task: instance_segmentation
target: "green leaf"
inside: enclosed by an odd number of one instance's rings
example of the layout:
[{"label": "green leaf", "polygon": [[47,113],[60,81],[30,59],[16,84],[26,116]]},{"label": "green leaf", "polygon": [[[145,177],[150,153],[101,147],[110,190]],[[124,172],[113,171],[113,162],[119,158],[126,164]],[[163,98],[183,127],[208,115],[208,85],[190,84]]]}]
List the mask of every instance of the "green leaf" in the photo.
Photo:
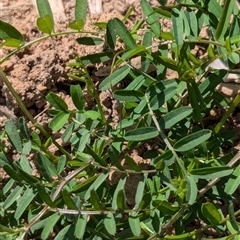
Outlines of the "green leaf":
[{"label": "green leaf", "polygon": [[77,20],[79,21],[74,22],[70,22],[69,25],[69,26],[71,29],[79,31],[83,29],[84,25],[84,21],[81,19]]},{"label": "green leaf", "polygon": [[204,130],[200,130],[185,137],[184,137],[178,141],[174,144],[174,149],[179,152],[183,152],[188,151],[199,145],[204,142],[211,137],[212,130],[211,132],[211,130],[203,129]]},{"label": "green leaf", "polygon": [[186,199],[188,203],[188,204],[192,205],[196,201],[198,192],[198,190],[195,180],[194,182],[194,178],[190,175],[188,175],[186,176],[187,184],[187,192]]},{"label": "green leaf", "polygon": [[179,46],[183,45],[184,35],[183,24],[183,20],[181,14],[181,13],[177,8],[173,8],[172,11],[172,28],[174,37],[177,45]]},{"label": "green leaf", "polygon": [[19,167],[17,165],[19,174],[21,176],[22,180],[23,180],[30,184],[30,185],[34,185],[35,183],[39,182],[39,179],[38,178],[31,175],[26,172]]},{"label": "green leaf", "polygon": [[93,188],[90,192],[90,203],[93,205],[94,209],[99,210],[103,210],[103,207],[100,201],[99,197],[94,189]]},{"label": "green leaf", "polygon": [[179,209],[180,208],[172,205],[168,202],[164,200],[163,201],[161,200],[154,200],[152,203],[154,207],[155,207],[159,210],[160,210],[161,213],[165,215],[172,215],[176,213]]},{"label": "green leaf", "polygon": [[177,88],[174,86],[173,86],[166,89],[165,89],[159,93],[155,92],[154,97],[153,95],[150,99],[150,106],[153,111],[158,109],[163,106],[164,102],[165,103],[175,95],[177,91]]},{"label": "green leaf", "polygon": [[151,26],[150,27],[157,38],[160,36],[161,30],[161,25],[160,25],[158,16],[154,11],[148,1],[144,0],[141,0],[141,7],[146,18],[147,23]]},{"label": "green leaf", "polygon": [[123,211],[125,209],[126,203],[125,197],[125,193],[123,189],[120,189],[117,194],[117,200],[116,198],[117,202],[117,209]]},{"label": "green leaf", "polygon": [[237,53],[233,52],[232,52],[228,54],[228,59],[234,64],[238,64],[240,60],[239,59],[239,55]]},{"label": "green leaf", "polygon": [[144,93],[138,90],[115,90],[113,94],[114,99],[119,100],[117,101],[134,102],[140,102],[144,97]]},{"label": "green leaf", "polygon": [[230,20],[234,5],[235,5],[235,0],[226,0],[223,6],[224,6],[224,8],[218,23],[216,31],[216,38],[217,40],[223,37],[225,34],[227,30],[230,23]]},{"label": "green leaf", "polygon": [[23,191],[24,187],[16,186],[16,187],[11,193],[4,202],[2,208],[5,210],[9,208],[21,195],[22,191]]},{"label": "green leaf", "polygon": [[136,141],[140,142],[146,140],[157,137],[159,134],[157,128],[153,127],[142,127],[140,128],[136,128],[138,129],[131,130],[127,132],[126,133],[124,137],[127,141]]},{"label": "green leaf", "polygon": [[19,219],[25,211],[29,206],[31,202],[34,198],[36,194],[35,194],[31,188],[27,188],[23,195],[17,200],[17,206],[16,210],[14,214],[15,219],[19,220]]},{"label": "green leaf", "polygon": [[87,200],[89,199],[91,190],[95,189],[94,190],[96,191],[105,181],[109,174],[109,172],[108,171],[104,171],[106,172],[101,173],[98,177],[94,182],[95,183],[90,184],[92,185],[90,186],[85,194],[84,199]]},{"label": "green leaf", "polygon": [[141,172],[143,170],[138,166],[140,165],[137,165],[135,161],[127,154],[125,156],[125,163],[126,161],[127,165],[131,171],[132,170],[133,170],[137,172]]},{"label": "green leaf", "polygon": [[54,93],[52,92],[50,92],[46,97],[47,100],[55,109],[66,112],[67,111],[68,107],[64,100]]},{"label": "green leaf", "polygon": [[65,189],[63,189],[61,193],[61,194],[63,198],[64,202],[69,209],[78,210],[77,206],[76,205],[72,199],[71,197],[71,193],[69,192]]},{"label": "green leaf", "polygon": [[[115,62],[116,66],[118,66],[122,64],[122,63],[127,61],[128,60],[132,59],[132,58],[145,52],[146,52],[146,47],[142,46],[143,45],[138,45],[135,49],[127,51]],[[136,67],[132,66],[133,69]]]},{"label": "green leaf", "polygon": [[113,58],[113,53],[111,52],[102,52],[100,53],[91,54],[81,57],[80,59],[82,63],[82,64],[86,65],[99,63],[103,63],[109,61]]},{"label": "green leaf", "polygon": [[94,150],[88,145],[90,144],[86,144],[86,153],[92,156],[94,160],[102,166],[107,167],[107,164],[105,160],[96,154]]},{"label": "green leaf", "polygon": [[37,25],[40,31],[44,32],[42,33],[46,33],[50,35],[51,35],[51,34],[53,31],[53,23],[51,17],[48,15],[46,15],[46,16],[42,18],[38,18],[37,21]]},{"label": "green leaf", "polygon": [[22,169],[24,169],[25,172],[31,175],[33,171],[33,170],[30,164],[29,159],[27,159],[27,157],[23,155],[22,155],[20,159],[20,165]]},{"label": "green leaf", "polygon": [[106,78],[100,83],[99,88],[102,92],[103,91],[107,90],[111,88],[121,81],[122,80],[129,74],[130,70],[131,70],[129,66],[125,65],[127,66],[122,67],[115,71]]},{"label": "green leaf", "polygon": [[[6,40],[5,40],[1,46],[11,47],[18,48],[21,46],[21,42],[19,40],[11,38],[10,38]],[[1,35],[0,38],[1,40]]]},{"label": "green leaf", "polygon": [[187,8],[186,11],[186,17],[190,26],[192,35],[195,37],[199,36],[198,35],[198,21],[196,15],[196,14],[191,8]]},{"label": "green leaf", "polygon": [[151,203],[152,199],[152,195],[149,193],[145,193],[142,198],[137,207],[137,209],[140,209],[138,210],[149,208],[147,209],[151,208],[149,207]]},{"label": "green leaf", "polygon": [[41,152],[38,152],[37,155],[37,163],[39,167],[40,171],[43,176],[48,182],[52,182],[53,181],[52,177],[57,176],[57,173],[55,168],[48,158],[44,156]]},{"label": "green leaf", "polygon": [[189,23],[186,17],[185,13],[183,9],[181,9],[180,14],[181,12],[181,16],[183,20],[184,28],[184,32],[185,36],[188,36],[186,37],[190,36],[190,28]]},{"label": "green leaf", "polygon": [[66,163],[66,156],[65,155],[61,155],[58,160],[57,167],[56,171],[57,171],[58,174],[61,174],[65,167]]},{"label": "green leaf", "polygon": [[137,77],[124,89],[127,90],[137,90],[145,83],[146,79],[144,75],[141,75]]},{"label": "green leaf", "polygon": [[211,224],[215,225],[219,225],[221,223],[222,219],[222,217],[218,210],[215,206],[215,205],[209,202],[205,202],[207,203],[203,203],[201,207],[201,211],[204,216],[209,222]]},{"label": "green leaf", "polygon": [[20,43],[24,43],[24,38],[22,34],[15,28],[11,25],[6,22],[5,22],[1,20],[0,21],[0,39],[6,40],[11,39],[13,39],[19,42]]},{"label": "green leaf", "polygon": [[131,230],[135,237],[136,236],[140,236],[141,232],[141,227],[139,217],[137,212],[133,211],[129,213],[129,217],[128,219],[130,227]]},{"label": "green leaf", "polygon": [[38,183],[37,182],[36,187],[38,191],[38,195],[42,200],[45,203],[50,207],[55,208],[56,206],[51,199],[49,193],[46,192],[45,188],[42,184]]},{"label": "green leaf", "polygon": [[140,202],[141,202],[143,198],[144,192],[145,187],[146,179],[143,175],[142,178],[140,180],[138,184],[136,193],[135,197],[135,201],[137,208]]},{"label": "green leaf", "polygon": [[83,113],[84,117],[88,119],[88,118],[93,120],[97,120],[100,116],[99,112],[93,110],[89,110]]},{"label": "green leaf", "polygon": [[69,239],[74,239],[74,235],[75,227],[73,224],[71,224],[67,226],[60,230],[60,231],[54,239],[55,240],[61,240],[65,239],[67,240],[67,239],[71,240]]},{"label": "green leaf", "polygon": [[[235,234],[239,235],[238,232],[240,231],[236,231],[229,220],[227,222],[226,220],[226,225],[227,229],[230,234],[228,234],[228,237],[222,238],[220,239],[223,240],[229,240],[229,235],[232,234],[230,235],[234,234],[235,236]],[[232,240],[239,240],[239,236],[236,237],[231,239]],[[204,239],[207,240],[209,239]]]},{"label": "green leaf", "polygon": [[32,149],[32,145],[31,141],[27,141],[29,142],[24,143],[23,150],[22,148],[22,153],[23,155],[27,155],[30,154],[30,153]]},{"label": "green leaf", "polygon": [[14,179],[10,179],[5,185],[2,190],[2,192],[4,195],[8,193],[8,191],[9,191],[13,188],[13,184],[15,183]]},{"label": "green leaf", "polygon": [[9,120],[5,122],[5,130],[10,141],[14,148],[20,153],[22,152],[22,145],[20,137],[14,122],[13,120]]},{"label": "green leaf", "polygon": [[43,18],[47,16],[48,14],[51,18],[53,23],[54,23],[53,18],[53,16],[51,8],[48,0],[36,0],[38,10],[39,14],[40,17]]},{"label": "green leaf", "polygon": [[75,6],[75,20],[76,22],[80,20],[81,20],[85,23],[86,22],[87,8],[87,0],[80,0],[82,1],[77,0]]},{"label": "green leaf", "polygon": [[224,177],[230,175],[233,171],[234,170],[230,167],[226,166],[216,166],[212,167],[208,167],[196,169],[193,169],[190,173],[196,177],[200,178],[201,179],[208,179],[219,178]]},{"label": "green leaf", "polygon": [[166,114],[161,118],[159,122],[161,129],[166,129],[171,127],[175,125],[175,124],[183,119],[184,119],[192,113],[192,108],[188,106],[184,106],[173,110],[170,112]]},{"label": "green leaf", "polygon": [[206,4],[208,4],[207,6],[209,10],[209,12],[210,12],[218,19],[220,18],[223,11],[223,9],[220,4],[219,2],[215,1],[210,1]]},{"label": "green leaf", "polygon": [[3,168],[6,173],[13,179],[18,182],[22,182],[23,180],[21,176],[19,176],[19,173],[10,166],[10,163],[9,165],[5,164],[4,164]]},{"label": "green leaf", "polygon": [[232,195],[236,190],[239,187],[240,183],[240,165],[238,165],[238,166],[231,175],[228,180],[225,186],[224,191],[226,193],[230,195]]},{"label": "green leaf", "polygon": [[30,140],[30,136],[29,129],[26,123],[26,121],[24,117],[20,117],[18,121],[18,125],[20,130],[20,132],[24,138],[27,138],[25,139]]},{"label": "green leaf", "polygon": [[213,74],[212,72],[199,86],[199,89],[203,97],[205,97],[209,95],[209,94],[213,92],[217,85],[221,83],[226,77],[228,73],[228,71],[224,69],[220,69],[222,70],[215,70]]},{"label": "green leaf", "polygon": [[73,193],[79,193],[85,191],[89,188],[99,175],[100,174],[97,174],[93,176],[88,178],[87,180],[81,183],[74,186],[72,190]]},{"label": "green leaf", "polygon": [[133,38],[122,21],[116,18],[114,18],[113,21],[115,28],[116,32],[126,45],[129,49],[135,49],[137,46],[134,39]]},{"label": "green leaf", "polygon": [[12,166],[11,162],[10,164],[11,160],[6,157],[1,151],[0,153],[0,167],[3,167],[7,165],[8,166],[11,168]]},{"label": "green leaf", "polygon": [[115,49],[116,41],[116,32],[114,26],[114,21],[111,19],[110,19],[107,24],[106,31],[106,39],[109,47],[113,50]]},{"label": "green leaf", "polygon": [[[202,106],[201,108],[201,103],[197,97],[198,97],[198,95],[195,90],[194,87],[195,89],[195,84],[192,85],[191,83],[187,83],[187,87],[188,95],[191,106],[193,110],[193,114],[195,121],[200,121],[202,119],[201,112]],[[202,99],[202,96],[201,97]]]},{"label": "green leaf", "polygon": [[[143,37],[142,45],[143,43],[143,45],[146,49],[150,47],[151,45],[152,47],[152,38],[153,36],[151,32],[146,32]],[[151,61],[147,58],[142,56],[141,59],[141,68],[143,72],[147,72],[149,69]],[[139,77],[143,77],[141,74]]]},{"label": "green leaf", "polygon": [[79,44],[91,46],[99,45],[105,42],[102,40],[102,39],[94,37],[80,37],[82,38],[77,38],[76,40]]},{"label": "green leaf", "polygon": [[79,111],[83,111],[83,110],[85,106],[85,99],[83,95],[82,90],[80,86],[81,85],[71,85],[70,88],[70,92],[72,99],[72,100],[74,104],[77,108]]},{"label": "green leaf", "polygon": [[39,136],[36,132],[32,132],[31,134],[33,139],[33,142],[37,144],[37,146],[41,146],[41,140]]},{"label": "green leaf", "polygon": [[49,123],[48,125],[53,131],[57,131],[61,129],[67,122],[70,116],[70,113],[62,112],[60,112],[56,115],[55,115]]},{"label": "green leaf", "polygon": [[84,239],[83,237],[84,235],[87,223],[87,221],[88,215],[80,215],[78,218],[75,229],[75,234],[78,239]]},{"label": "green leaf", "polygon": [[48,238],[50,234],[54,228],[54,227],[60,218],[61,217],[58,213],[54,213],[54,214],[47,218],[47,220],[48,220],[43,229],[41,235],[41,239],[45,240],[48,239]]},{"label": "green leaf", "polygon": [[116,222],[113,214],[111,213],[110,213],[106,215],[104,219],[104,225],[106,230],[110,235],[114,236],[116,233]]},{"label": "green leaf", "polygon": [[231,201],[228,208],[229,218],[230,222],[235,231],[239,232],[240,228],[240,227],[237,221],[236,220],[235,214],[234,207],[232,202]]},{"label": "green leaf", "polygon": [[[14,233],[14,230],[10,228],[4,226],[0,224],[0,232],[3,233],[11,233],[9,234]],[[1,239],[6,240],[4,238]],[[10,240],[12,240],[11,238]]]},{"label": "green leaf", "polygon": [[114,148],[115,147],[111,145],[108,149],[108,152],[110,160],[119,170],[123,171],[127,170],[121,165],[121,162],[119,158],[119,154],[121,154]]},{"label": "green leaf", "polygon": [[112,208],[115,210],[119,209],[118,208],[117,200],[118,194],[119,191],[123,189],[124,189],[124,188],[126,181],[127,178],[126,175],[123,175],[118,182],[117,186],[114,193],[112,201]]}]

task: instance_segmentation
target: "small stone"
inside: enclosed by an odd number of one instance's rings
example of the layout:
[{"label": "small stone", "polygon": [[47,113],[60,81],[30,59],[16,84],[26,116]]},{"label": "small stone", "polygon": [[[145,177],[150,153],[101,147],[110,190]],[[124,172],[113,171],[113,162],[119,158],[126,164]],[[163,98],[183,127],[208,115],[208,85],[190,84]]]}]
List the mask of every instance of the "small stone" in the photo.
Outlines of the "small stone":
[{"label": "small stone", "polygon": [[38,84],[36,88],[37,88],[38,91],[42,92],[47,90],[47,87],[41,84]]}]

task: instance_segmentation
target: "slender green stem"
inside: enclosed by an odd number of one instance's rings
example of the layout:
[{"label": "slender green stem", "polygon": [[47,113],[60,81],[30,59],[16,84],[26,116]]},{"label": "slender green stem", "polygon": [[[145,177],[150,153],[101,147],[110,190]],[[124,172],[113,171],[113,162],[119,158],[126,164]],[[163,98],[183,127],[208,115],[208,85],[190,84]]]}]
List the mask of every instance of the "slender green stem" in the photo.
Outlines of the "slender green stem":
[{"label": "slender green stem", "polygon": [[61,32],[53,33],[50,35],[45,35],[39,38],[33,40],[25,44],[14,50],[8,54],[0,60],[0,64],[1,64],[14,55],[18,52],[36,43],[41,42],[44,40],[48,40],[46,39],[50,38],[65,35],[78,34],[82,33],[83,34],[88,34],[99,35],[99,32],[83,31],[65,31]]},{"label": "slender green stem", "polygon": [[240,93],[238,93],[238,94],[232,102],[229,108],[225,113],[214,129],[214,133],[218,133],[229,117],[232,113],[236,107],[240,102]]},{"label": "slender green stem", "polygon": [[145,96],[149,110],[149,111],[151,115],[155,125],[161,136],[168,148],[173,154],[176,160],[182,171],[185,176],[189,174],[188,173],[182,161],[178,156],[168,139],[166,135],[165,135],[161,129],[159,124],[156,118],[154,113],[151,108],[149,101],[146,95]]},{"label": "slender green stem", "polygon": [[98,94],[90,76],[85,66],[84,65],[83,63],[82,66],[82,67],[85,73],[87,78],[86,85],[88,92],[90,95],[90,96],[94,98],[97,104],[99,112],[101,116],[102,123],[105,125],[106,125],[107,121],[105,117],[104,111]]}]

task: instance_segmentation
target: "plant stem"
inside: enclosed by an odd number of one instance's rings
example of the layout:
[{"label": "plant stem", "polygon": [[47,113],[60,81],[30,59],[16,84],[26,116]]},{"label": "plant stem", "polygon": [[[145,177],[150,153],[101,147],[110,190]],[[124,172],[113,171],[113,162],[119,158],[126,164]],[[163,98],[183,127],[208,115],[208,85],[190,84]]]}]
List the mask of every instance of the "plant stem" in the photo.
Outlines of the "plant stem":
[{"label": "plant stem", "polygon": [[101,116],[101,119],[103,124],[106,125],[107,121],[105,117],[104,111],[102,106],[101,103],[99,96],[92,81],[92,79],[89,74],[85,66],[84,65],[83,63],[82,66],[82,67],[85,73],[87,78],[86,85],[88,92],[92,98],[93,97],[96,100],[99,112]]},{"label": "plant stem", "polygon": [[222,127],[224,123],[225,123],[236,107],[240,102],[240,93],[238,93],[238,94],[232,102],[229,108],[225,113],[221,119],[215,127],[214,129],[214,133],[218,133]]},{"label": "plant stem", "polygon": [[189,174],[188,173],[182,161],[178,156],[168,139],[166,135],[165,135],[161,129],[159,124],[155,116],[153,111],[152,110],[148,99],[146,95],[145,96],[149,110],[150,113],[154,122],[154,123],[162,138],[165,143],[170,151],[172,152],[176,160],[182,171],[182,172],[185,176]]},{"label": "plant stem", "polygon": [[45,35],[39,38],[33,40],[23,45],[18,48],[17,48],[5,56],[5,57],[0,60],[0,64],[1,64],[14,55],[18,52],[36,43],[40,42],[49,38],[65,35],[76,34],[82,33],[84,34],[88,34],[99,35],[99,32],[83,31],[64,31],[62,32],[53,33],[50,35]]}]

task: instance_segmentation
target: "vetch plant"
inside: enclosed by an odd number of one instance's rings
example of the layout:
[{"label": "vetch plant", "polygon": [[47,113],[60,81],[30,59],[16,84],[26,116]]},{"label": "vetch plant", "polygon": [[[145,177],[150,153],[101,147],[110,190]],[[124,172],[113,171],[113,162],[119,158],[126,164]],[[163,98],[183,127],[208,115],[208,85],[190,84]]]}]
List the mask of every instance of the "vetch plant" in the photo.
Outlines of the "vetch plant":
[{"label": "vetch plant", "polygon": [[[46,99],[52,106],[49,112],[51,120],[48,126],[52,131],[62,133],[61,138],[68,147],[59,144],[31,115],[2,71],[0,77],[16,99],[25,116],[18,119],[17,124],[12,120],[7,121],[1,136],[0,165],[9,176],[0,193],[0,234],[6,239],[33,239],[39,236],[44,239],[208,239],[207,229],[215,229],[218,239],[236,239],[239,234],[238,210],[235,205],[239,183],[239,154],[232,153],[222,156],[223,144],[231,144],[235,131],[223,131],[222,128],[240,100],[239,94],[231,101],[214,89],[228,76],[228,70],[224,69],[216,70],[206,67],[217,58],[227,61],[231,72],[239,61],[240,24],[235,1],[227,0],[223,7],[216,1],[179,1],[176,5],[170,6],[159,0],[161,6],[153,8],[146,0],[141,0],[141,6],[144,18],[138,21],[128,30],[124,23],[134,9],[130,9],[123,20],[115,18],[105,23],[96,23],[103,31],[103,35],[83,31],[87,10],[76,4],[76,21],[68,24],[74,31],[55,33],[52,13],[47,1],[41,1],[37,23],[40,30],[47,35],[25,44],[22,34],[6,22],[0,21],[0,28],[3,45],[16,48],[0,61],[2,62],[30,45],[48,38],[65,34],[88,33],[89,35],[75,39],[79,44],[94,45],[105,43],[108,50],[90,55],[76,57],[75,62],[71,62],[72,72],[68,74],[75,82],[70,87],[70,94],[76,109],[69,110],[67,104],[55,93],[49,92]],[[119,121],[115,122],[111,117],[106,117],[99,95],[103,91],[110,91],[113,99],[119,103]],[[87,70],[87,64],[106,63],[110,61],[112,65],[108,76],[96,87]],[[204,120],[215,106],[220,106],[227,110],[218,123],[210,130]],[[139,176],[136,184],[133,204],[129,202],[126,184],[132,176]],[[133,152],[137,152],[141,148],[145,149],[141,157],[149,161],[146,169],[134,161]],[[192,52],[200,43],[206,46],[206,57],[200,60]],[[91,110],[86,107],[83,91],[84,86],[96,104]],[[33,170],[28,159],[29,153],[34,154],[39,176],[33,176]],[[160,19],[172,20],[172,28],[167,32],[162,32]],[[200,33],[203,26],[208,28],[209,38],[203,40]],[[167,79],[166,75],[169,70],[177,72],[178,78]],[[12,161],[10,152],[13,148],[18,154],[18,161]],[[53,154],[49,149],[52,143],[56,145],[60,155]],[[119,176],[115,184],[111,179],[112,172]],[[132,59],[140,58],[139,65],[132,65]],[[223,211],[222,201],[228,206],[228,212]],[[12,149],[4,145],[6,137]],[[27,124],[27,119],[32,122],[31,128]],[[194,226],[194,222],[200,222],[199,226]],[[120,41],[122,48],[116,46]],[[40,139],[39,132],[44,136]]]}]

